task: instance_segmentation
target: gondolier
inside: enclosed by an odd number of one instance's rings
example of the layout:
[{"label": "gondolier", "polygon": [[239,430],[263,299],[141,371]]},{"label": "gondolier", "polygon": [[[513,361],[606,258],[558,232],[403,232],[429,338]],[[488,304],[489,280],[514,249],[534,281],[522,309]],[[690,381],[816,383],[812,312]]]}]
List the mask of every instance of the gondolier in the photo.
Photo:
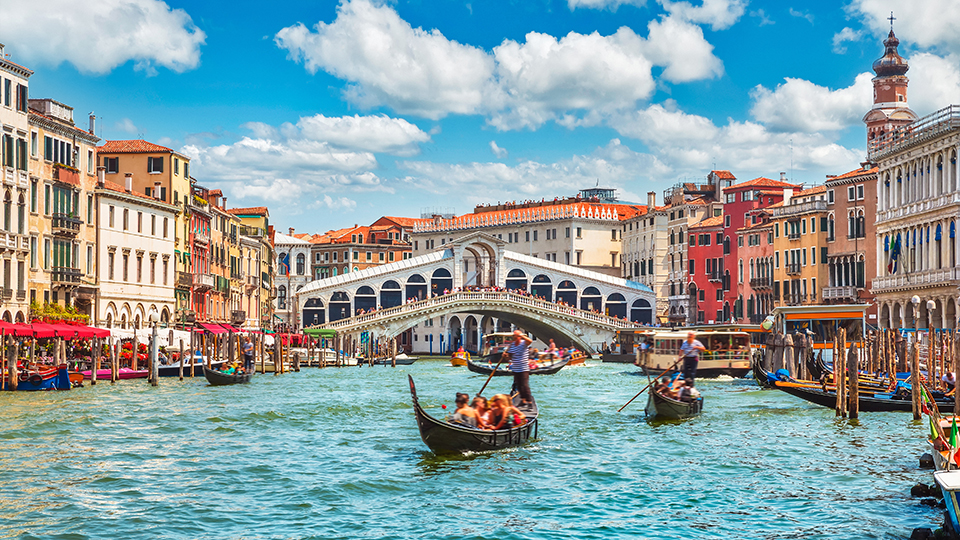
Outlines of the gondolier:
[{"label": "gondolier", "polygon": [[507,352],[510,356],[510,363],[509,367],[514,375],[514,380],[513,391],[518,392],[522,404],[532,403],[533,399],[529,384],[529,345],[533,342],[530,338],[524,334],[519,330],[515,330],[513,334],[514,340],[507,350]]},{"label": "gondolier", "polygon": [[693,384],[696,375],[700,352],[706,350],[702,343],[695,339],[695,332],[688,332],[687,339],[681,344],[680,351],[680,357],[683,361],[682,371],[684,380]]}]

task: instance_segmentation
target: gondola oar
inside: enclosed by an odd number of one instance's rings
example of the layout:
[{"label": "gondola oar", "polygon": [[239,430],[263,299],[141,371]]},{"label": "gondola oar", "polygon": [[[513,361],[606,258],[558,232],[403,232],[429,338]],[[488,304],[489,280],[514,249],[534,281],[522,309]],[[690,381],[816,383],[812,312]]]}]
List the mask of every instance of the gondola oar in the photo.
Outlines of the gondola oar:
[{"label": "gondola oar", "polygon": [[617,412],[620,412],[628,405],[638,397],[661,377],[673,369],[683,358],[679,359],[672,365],[666,370],[664,371],[650,382],[639,392],[618,410]]},{"label": "gondola oar", "polygon": [[481,396],[486,387],[502,363],[509,355],[509,353],[505,351],[501,356],[500,360],[495,368],[491,372],[486,381],[476,395],[477,396]]}]

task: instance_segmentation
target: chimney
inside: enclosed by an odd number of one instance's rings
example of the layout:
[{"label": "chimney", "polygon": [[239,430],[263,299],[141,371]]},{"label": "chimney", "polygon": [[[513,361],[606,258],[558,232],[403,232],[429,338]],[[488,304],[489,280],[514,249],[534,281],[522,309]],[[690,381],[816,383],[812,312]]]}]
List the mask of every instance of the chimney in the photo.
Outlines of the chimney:
[{"label": "chimney", "polygon": [[97,175],[98,179],[97,181],[98,187],[103,187],[105,183],[105,174],[106,166],[97,166]]},{"label": "chimney", "polygon": [[89,115],[89,132],[94,135],[95,135],[96,116],[92,111]]},{"label": "chimney", "polygon": [[785,182],[787,182],[787,177],[786,172],[780,172],[780,181]]},{"label": "chimney", "polygon": [[133,192],[132,191],[132,173],[125,173],[125,191],[129,193]]},{"label": "chimney", "polygon": [[161,182],[159,181],[155,181],[154,184],[154,188],[153,192],[154,198],[158,200],[160,199],[161,189]]},{"label": "chimney", "polygon": [[295,232],[295,228],[294,227],[290,227],[289,230],[289,235],[292,236],[293,236]]},{"label": "chimney", "polygon": [[648,208],[648,212],[649,212],[653,211],[655,207],[656,193],[655,191],[651,191],[647,193],[648,197],[647,204]]}]

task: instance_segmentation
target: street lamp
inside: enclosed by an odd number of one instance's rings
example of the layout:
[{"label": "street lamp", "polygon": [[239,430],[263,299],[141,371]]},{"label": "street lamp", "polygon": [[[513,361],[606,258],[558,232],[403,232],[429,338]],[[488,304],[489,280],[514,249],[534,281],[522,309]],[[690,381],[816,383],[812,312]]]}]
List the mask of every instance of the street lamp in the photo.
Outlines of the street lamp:
[{"label": "street lamp", "polygon": [[919,305],[921,301],[919,295],[914,295],[911,299],[911,303],[913,304],[914,326],[915,330],[919,328],[919,323],[918,319],[919,313]]}]

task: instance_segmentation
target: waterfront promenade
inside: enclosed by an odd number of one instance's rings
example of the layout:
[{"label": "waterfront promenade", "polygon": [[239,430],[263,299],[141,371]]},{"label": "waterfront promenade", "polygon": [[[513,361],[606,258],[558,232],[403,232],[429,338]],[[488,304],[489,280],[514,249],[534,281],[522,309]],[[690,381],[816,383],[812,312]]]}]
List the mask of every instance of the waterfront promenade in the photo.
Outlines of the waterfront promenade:
[{"label": "waterfront promenade", "polygon": [[[703,416],[682,423],[652,425],[641,419],[643,405],[614,412],[647,381],[633,367],[595,362],[531,381],[542,412],[539,439],[520,448],[488,454],[440,459],[427,450],[417,432],[405,377],[415,376],[422,404],[441,415],[440,404],[452,407],[454,391],[476,393],[485,379],[439,360],[420,360],[414,366],[309,370],[274,377],[257,375],[250,385],[212,388],[202,379],[170,380],[155,388],[142,381],[100,384],[67,392],[0,392],[0,467],[1,538],[604,538],[883,538],[908,538],[912,529],[939,522],[939,510],[927,508],[908,496],[911,485],[930,481],[930,473],[916,468],[926,425],[912,422],[908,414],[880,413],[864,415],[859,422],[836,420],[833,412],[774,391],[761,391],[749,380],[703,381],[702,388],[709,401]],[[507,382],[493,381],[487,394],[503,391]]]}]

